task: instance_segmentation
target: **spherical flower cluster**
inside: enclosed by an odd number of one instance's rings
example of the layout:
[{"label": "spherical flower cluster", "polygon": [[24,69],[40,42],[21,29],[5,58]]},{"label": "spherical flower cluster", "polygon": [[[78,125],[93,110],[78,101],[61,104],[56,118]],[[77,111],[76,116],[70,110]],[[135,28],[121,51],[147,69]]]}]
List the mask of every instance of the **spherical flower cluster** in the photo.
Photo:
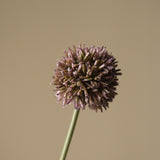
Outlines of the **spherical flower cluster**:
[{"label": "spherical flower cluster", "polygon": [[117,93],[116,92],[116,87],[118,84],[118,80],[117,76],[121,75],[120,69],[117,69],[117,62],[115,58],[107,52],[106,47],[97,47],[93,46],[91,47],[87,47],[84,45],[79,45],[79,47],[73,46],[73,49],[69,48],[68,50],[64,52],[65,54],[57,64],[57,68],[55,70],[55,74],[52,79],[52,84],[56,86],[56,95],[59,101],[63,101],[64,106],[69,103],[74,102],[74,107],[77,109],[82,108],[83,110],[87,104],[90,108],[96,110],[100,109],[102,111],[108,107],[109,107],[109,102],[111,102]]}]

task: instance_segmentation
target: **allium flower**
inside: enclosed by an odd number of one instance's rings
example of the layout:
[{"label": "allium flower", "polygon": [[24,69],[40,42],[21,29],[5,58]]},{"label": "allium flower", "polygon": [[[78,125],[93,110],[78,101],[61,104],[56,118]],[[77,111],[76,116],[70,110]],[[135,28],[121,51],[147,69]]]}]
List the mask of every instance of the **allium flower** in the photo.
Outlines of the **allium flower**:
[{"label": "allium flower", "polygon": [[116,87],[118,84],[118,80],[117,76],[121,74],[120,69],[117,69],[117,62],[115,58],[107,52],[106,47],[97,47],[93,46],[89,48],[84,45],[80,45],[77,47],[73,46],[73,49],[68,48],[68,51],[65,51],[65,57],[62,57],[60,61],[57,63],[57,67],[55,70],[55,76],[53,76],[52,83],[54,85],[56,85],[56,95],[59,101],[63,100],[63,105],[70,104],[73,100],[75,109],[82,108],[83,110],[87,104],[90,108],[96,110],[96,112],[99,108],[103,112],[102,108],[106,109],[117,93],[116,92]]}]

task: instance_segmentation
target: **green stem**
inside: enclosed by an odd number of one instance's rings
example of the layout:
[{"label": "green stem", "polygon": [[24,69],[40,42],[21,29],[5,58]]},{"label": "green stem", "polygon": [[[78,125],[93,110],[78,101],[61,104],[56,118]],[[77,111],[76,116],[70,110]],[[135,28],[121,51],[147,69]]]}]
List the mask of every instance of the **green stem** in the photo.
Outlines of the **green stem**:
[{"label": "green stem", "polygon": [[69,147],[69,146],[71,142],[72,136],[75,128],[79,113],[80,109],[74,109],[73,115],[72,118],[69,129],[67,135],[63,148],[61,155],[60,160],[65,160]]}]

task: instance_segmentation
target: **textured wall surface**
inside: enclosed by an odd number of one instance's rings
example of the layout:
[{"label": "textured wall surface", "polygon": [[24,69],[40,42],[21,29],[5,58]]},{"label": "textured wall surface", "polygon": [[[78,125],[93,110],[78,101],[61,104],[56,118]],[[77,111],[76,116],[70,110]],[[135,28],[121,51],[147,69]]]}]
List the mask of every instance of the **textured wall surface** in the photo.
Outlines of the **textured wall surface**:
[{"label": "textured wall surface", "polygon": [[71,118],[73,110],[73,105],[70,105],[63,109],[61,103],[57,103],[52,88],[49,84],[58,59],[63,55],[63,51],[69,46],[82,42],[89,46],[94,44],[97,46],[105,45],[119,61],[119,66],[122,70],[123,74],[120,78],[120,84],[118,88],[119,95],[115,98],[114,102],[110,104],[110,109],[102,113],[97,113],[88,109],[81,111],[71,145],[67,158],[69,160],[132,160],[143,160],[160,159],[159,151],[160,145],[160,128],[159,124],[160,120],[159,114],[160,110],[159,93],[160,86],[159,84],[160,78],[159,71],[160,65],[159,61],[160,57],[160,23],[159,19],[160,11],[160,1],[156,0],[83,0],[79,1],[73,0],[0,0],[0,160],[55,160],[59,159],[62,148]]}]

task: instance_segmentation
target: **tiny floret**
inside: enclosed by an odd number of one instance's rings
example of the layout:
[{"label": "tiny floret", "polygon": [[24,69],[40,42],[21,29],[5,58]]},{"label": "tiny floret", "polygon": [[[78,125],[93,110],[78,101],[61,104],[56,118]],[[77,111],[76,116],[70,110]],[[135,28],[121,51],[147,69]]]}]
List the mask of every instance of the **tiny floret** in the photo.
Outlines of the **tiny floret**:
[{"label": "tiny floret", "polygon": [[72,102],[74,102],[75,110],[80,108],[85,109],[86,106],[97,111],[99,108],[102,112],[104,107],[106,110],[109,106],[109,102],[112,102],[114,98],[117,94],[116,89],[117,84],[118,86],[118,80],[117,76],[121,75],[120,69],[117,69],[117,62],[115,58],[106,50],[106,47],[97,47],[93,46],[91,47],[87,47],[84,45],[80,45],[77,47],[73,46],[73,49],[69,48],[64,53],[66,54],[60,60],[57,64],[57,68],[55,69],[55,73],[52,79],[52,85],[55,85],[56,89],[55,90],[58,101],[62,100],[63,106]]}]

